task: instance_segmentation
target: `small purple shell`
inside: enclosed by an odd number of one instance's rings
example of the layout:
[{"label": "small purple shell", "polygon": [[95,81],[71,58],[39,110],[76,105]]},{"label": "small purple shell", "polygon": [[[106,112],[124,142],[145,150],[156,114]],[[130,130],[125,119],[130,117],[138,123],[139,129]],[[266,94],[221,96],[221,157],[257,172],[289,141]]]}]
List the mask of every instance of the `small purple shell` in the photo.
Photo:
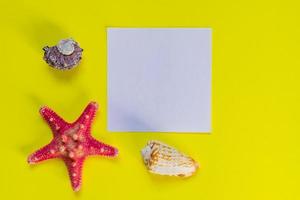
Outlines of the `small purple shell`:
[{"label": "small purple shell", "polygon": [[44,60],[51,66],[57,69],[63,70],[70,69],[78,65],[81,59],[83,49],[79,47],[78,43],[71,39],[67,39],[65,40],[61,40],[56,46],[50,47],[47,46],[43,48],[44,52]]}]

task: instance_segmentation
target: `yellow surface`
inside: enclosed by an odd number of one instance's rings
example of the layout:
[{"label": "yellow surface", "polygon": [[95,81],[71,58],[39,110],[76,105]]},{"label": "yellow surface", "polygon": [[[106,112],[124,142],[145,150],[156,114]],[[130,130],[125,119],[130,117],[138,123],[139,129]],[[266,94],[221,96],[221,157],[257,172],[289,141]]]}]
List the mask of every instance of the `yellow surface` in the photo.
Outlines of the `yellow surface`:
[{"label": "yellow surface", "polygon": [[[300,199],[299,191],[300,149],[299,145],[300,133],[300,88],[300,61],[299,57],[300,39],[300,4],[295,1],[240,1],[158,0],[148,1],[136,0],[120,1],[116,0],[98,1],[64,1],[60,0],[44,1],[4,1],[0,1],[0,15],[1,29],[0,33],[1,83],[1,132],[0,199],[149,199],[199,199],[203,200],[278,199]],[[211,27],[213,31],[213,129],[212,134],[111,133],[106,132],[106,115],[107,111],[106,88],[106,26],[140,27]],[[84,166],[82,191],[76,194],[72,191],[64,164],[58,160],[52,160],[33,167],[28,166],[26,162],[27,155],[49,141],[52,136],[50,130],[38,114],[39,107],[46,104],[54,109],[67,120],[71,121],[75,119],[90,100],[96,100],[102,106],[93,127],[93,135],[97,138],[118,147],[120,151],[119,157],[114,160],[97,157],[88,159]],[[149,139],[158,139],[170,144],[191,155],[203,166],[194,177],[184,180],[173,178],[155,176],[148,173],[143,165],[139,151]],[[42,59],[42,47],[47,44],[54,45],[60,38],[72,37],[79,41],[84,50],[83,61],[76,70],[65,72],[60,72],[47,66]]]}]

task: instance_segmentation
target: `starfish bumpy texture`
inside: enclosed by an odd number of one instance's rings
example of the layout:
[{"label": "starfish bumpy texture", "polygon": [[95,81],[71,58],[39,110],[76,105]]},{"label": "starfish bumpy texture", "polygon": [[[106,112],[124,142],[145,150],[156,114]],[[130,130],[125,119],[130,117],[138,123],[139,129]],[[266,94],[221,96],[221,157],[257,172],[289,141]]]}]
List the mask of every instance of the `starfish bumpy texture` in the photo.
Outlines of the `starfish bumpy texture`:
[{"label": "starfish bumpy texture", "polygon": [[34,164],[48,159],[57,158],[61,158],[65,163],[68,169],[69,174],[71,181],[72,187],[74,191],[78,191],[81,186],[81,178],[83,162],[87,156],[95,155],[99,155],[113,157],[118,154],[118,150],[113,147],[98,141],[92,137],[90,133],[91,125],[98,107],[97,103],[91,101],[85,109],[79,118],[73,123],[69,123],[65,121],[53,111],[47,107],[43,107],[39,110],[42,116],[52,129],[53,134],[53,138],[51,142],[45,146],[35,152],[28,157],[28,164]]}]

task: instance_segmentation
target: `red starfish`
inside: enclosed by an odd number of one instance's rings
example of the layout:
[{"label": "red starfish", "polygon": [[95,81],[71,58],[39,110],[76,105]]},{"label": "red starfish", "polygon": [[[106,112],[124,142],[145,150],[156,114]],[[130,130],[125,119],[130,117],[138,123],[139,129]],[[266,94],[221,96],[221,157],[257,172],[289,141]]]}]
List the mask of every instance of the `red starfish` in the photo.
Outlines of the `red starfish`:
[{"label": "red starfish", "polygon": [[81,179],[82,169],[83,163],[86,157],[92,155],[98,155],[114,157],[118,154],[118,150],[115,148],[98,141],[91,136],[90,131],[92,122],[98,107],[97,103],[91,101],[85,109],[82,114],[75,122],[71,123],[66,122],[53,111],[47,107],[43,107],[39,110],[42,116],[52,129],[53,135],[54,137],[50,143],[32,154],[28,158],[28,164],[34,164],[44,160],[55,158],[62,158],[66,165],[68,169],[71,182],[74,191],[78,191],[81,186]]}]

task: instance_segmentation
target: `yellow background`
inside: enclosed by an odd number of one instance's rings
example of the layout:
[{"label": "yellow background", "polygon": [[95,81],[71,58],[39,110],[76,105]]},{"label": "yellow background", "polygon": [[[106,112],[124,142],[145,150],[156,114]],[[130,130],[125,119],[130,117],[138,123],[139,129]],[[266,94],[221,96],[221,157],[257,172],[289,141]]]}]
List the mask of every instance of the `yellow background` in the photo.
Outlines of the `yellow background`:
[{"label": "yellow background", "polygon": [[[300,91],[300,52],[300,4],[295,1],[243,1],[161,0],[145,1],[141,0],[71,1],[56,0],[46,1],[9,1],[1,0],[0,5],[1,37],[0,41],[1,129],[0,199],[175,199],[227,200],[240,199],[299,199],[300,161],[299,135]],[[106,96],[106,26],[135,27],[211,27],[213,32],[213,134],[107,133],[106,128],[107,101]],[[86,161],[83,172],[83,185],[81,191],[77,194],[72,191],[65,166],[60,160],[51,160],[32,167],[27,164],[26,159],[31,152],[50,141],[51,131],[38,114],[39,107],[47,104],[69,121],[75,120],[90,100],[96,100],[100,105],[100,110],[93,127],[93,135],[98,139],[118,147],[120,151],[119,157],[114,160],[97,157],[90,158]],[[185,180],[152,175],[147,172],[142,162],[139,151],[149,139],[159,139],[191,155],[201,163],[201,168],[195,176]],[[54,45],[58,40],[67,37],[74,37],[84,49],[83,60],[79,67],[71,71],[61,72],[48,67],[42,59],[43,53],[41,49],[45,45]]]}]

